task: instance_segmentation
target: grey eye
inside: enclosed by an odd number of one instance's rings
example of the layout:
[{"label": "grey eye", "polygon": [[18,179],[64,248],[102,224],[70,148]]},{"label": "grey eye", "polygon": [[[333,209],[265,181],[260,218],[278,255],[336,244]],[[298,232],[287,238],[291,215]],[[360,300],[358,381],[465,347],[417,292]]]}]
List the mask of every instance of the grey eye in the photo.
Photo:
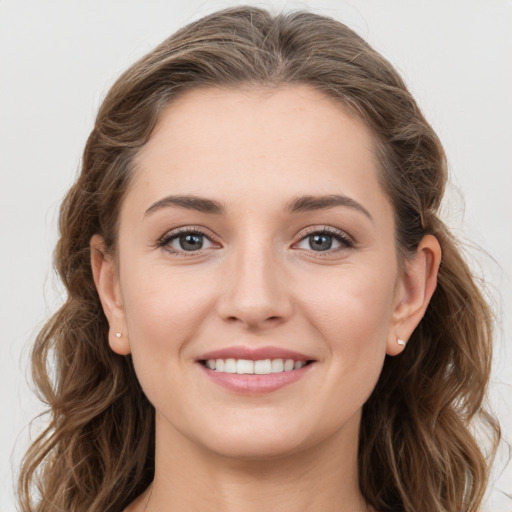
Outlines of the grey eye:
[{"label": "grey eye", "polygon": [[338,250],[345,248],[351,248],[354,246],[351,240],[342,232],[333,232],[322,230],[313,232],[305,236],[298,243],[295,247],[304,250],[316,252],[335,252]]},{"label": "grey eye", "polygon": [[204,244],[204,236],[199,234],[191,233],[180,235],[177,239],[180,249],[186,251],[193,251],[202,249]]},{"label": "grey eye", "polygon": [[329,235],[323,234],[314,234],[307,238],[310,248],[315,251],[324,251],[328,250],[332,248],[333,242],[333,237]]},{"label": "grey eye", "polygon": [[170,235],[163,239],[160,244],[161,247],[167,247],[167,249],[174,253],[185,252],[194,252],[210,248],[215,245],[208,237],[208,236],[200,232],[190,231],[182,231],[182,232]]}]

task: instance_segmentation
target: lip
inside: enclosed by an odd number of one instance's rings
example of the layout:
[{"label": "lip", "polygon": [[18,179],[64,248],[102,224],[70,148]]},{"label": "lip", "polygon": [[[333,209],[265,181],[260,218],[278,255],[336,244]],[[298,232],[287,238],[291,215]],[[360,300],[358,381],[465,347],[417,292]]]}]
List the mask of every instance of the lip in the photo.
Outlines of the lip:
[{"label": "lip", "polygon": [[296,361],[315,361],[313,357],[294,351],[277,347],[268,346],[255,348],[242,346],[234,346],[209,352],[202,355],[196,361],[205,361],[209,359],[226,359],[230,358],[237,359],[257,360],[272,359],[293,359]]},{"label": "lip", "polygon": [[[256,395],[271,393],[300,380],[306,376],[315,365],[316,360],[309,356],[298,352],[276,347],[260,347],[256,348],[242,347],[230,347],[209,352],[202,355],[197,360],[197,365],[204,375],[217,385],[237,394]],[[261,375],[255,375],[217,372],[206,367],[203,362],[209,359],[229,359],[227,358],[253,360],[276,359],[291,359],[310,363],[297,370]]]}]

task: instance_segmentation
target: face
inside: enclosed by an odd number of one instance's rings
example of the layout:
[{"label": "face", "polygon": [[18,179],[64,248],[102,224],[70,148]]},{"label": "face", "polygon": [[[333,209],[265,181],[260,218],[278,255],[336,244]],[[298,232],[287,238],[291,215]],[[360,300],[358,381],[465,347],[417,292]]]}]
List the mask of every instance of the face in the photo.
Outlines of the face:
[{"label": "face", "polygon": [[371,133],[359,120],[345,112],[337,103],[307,86],[289,86],[276,89],[239,91],[216,89],[189,92],[167,108],[147,146],[137,156],[135,175],[121,208],[116,262],[111,261],[112,301],[106,308],[112,331],[123,331],[122,339],[111,338],[111,346],[117,353],[131,353],[140,383],[156,410],[157,439],[183,439],[202,449],[233,457],[265,457],[301,451],[333,439],[355,441],[361,409],[377,382],[386,353],[401,350],[396,343],[400,312],[406,296],[406,284],[397,263],[392,206],[379,183]]}]

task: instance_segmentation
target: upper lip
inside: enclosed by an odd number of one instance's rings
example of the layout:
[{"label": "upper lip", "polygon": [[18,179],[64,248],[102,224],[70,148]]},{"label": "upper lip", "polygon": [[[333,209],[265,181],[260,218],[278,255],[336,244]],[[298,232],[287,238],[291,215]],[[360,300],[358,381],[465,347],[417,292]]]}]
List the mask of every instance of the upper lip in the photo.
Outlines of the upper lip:
[{"label": "upper lip", "polygon": [[212,351],[199,356],[198,361],[205,361],[211,359],[227,359],[231,358],[236,359],[256,360],[275,359],[292,359],[295,361],[313,361],[314,358],[304,354],[295,351],[273,346],[259,347],[234,346]]}]

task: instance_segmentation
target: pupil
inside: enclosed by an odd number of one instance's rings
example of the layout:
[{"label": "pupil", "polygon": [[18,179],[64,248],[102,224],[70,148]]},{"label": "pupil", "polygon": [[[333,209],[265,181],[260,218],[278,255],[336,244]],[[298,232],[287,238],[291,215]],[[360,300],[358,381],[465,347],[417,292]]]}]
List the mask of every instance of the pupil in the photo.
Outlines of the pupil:
[{"label": "pupil", "polygon": [[192,234],[188,234],[180,237],[179,242],[180,240],[180,245],[183,250],[190,251],[201,249],[203,245],[202,235]]},{"label": "pupil", "polygon": [[324,251],[330,249],[332,245],[332,237],[328,235],[321,234],[317,234],[311,236],[309,240],[310,246],[313,249],[319,251]]}]

